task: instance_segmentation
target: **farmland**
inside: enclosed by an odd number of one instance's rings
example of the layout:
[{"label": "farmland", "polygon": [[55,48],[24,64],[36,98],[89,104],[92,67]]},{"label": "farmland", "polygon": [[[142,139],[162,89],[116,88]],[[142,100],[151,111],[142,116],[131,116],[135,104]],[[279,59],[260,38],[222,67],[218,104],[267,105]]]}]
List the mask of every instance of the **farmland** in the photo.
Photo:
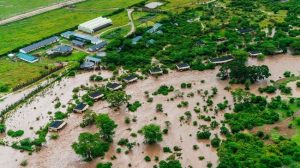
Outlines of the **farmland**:
[{"label": "farmland", "polygon": [[42,0],[44,1],[38,0],[31,0],[29,4],[28,1],[24,0],[1,0],[0,3],[0,9],[1,11],[0,16],[0,20],[19,14],[34,10],[34,9],[47,6],[56,3],[58,3],[66,1],[67,0]]},{"label": "farmland", "polygon": [[[132,5],[141,1],[142,0],[133,0],[129,1],[117,0],[112,3],[108,1],[104,0],[89,0],[89,1],[77,4],[75,8],[68,9],[68,8],[54,10],[37,16],[6,25],[0,26],[0,35],[2,40],[0,42],[0,55],[17,48],[41,39],[74,27],[83,22],[97,17],[109,14],[114,11],[120,8],[124,8],[128,6]],[[127,20],[120,20],[124,23],[128,22],[128,18],[124,18]],[[116,22],[116,27],[120,23],[118,19]],[[22,31],[18,30],[22,29]]]}]

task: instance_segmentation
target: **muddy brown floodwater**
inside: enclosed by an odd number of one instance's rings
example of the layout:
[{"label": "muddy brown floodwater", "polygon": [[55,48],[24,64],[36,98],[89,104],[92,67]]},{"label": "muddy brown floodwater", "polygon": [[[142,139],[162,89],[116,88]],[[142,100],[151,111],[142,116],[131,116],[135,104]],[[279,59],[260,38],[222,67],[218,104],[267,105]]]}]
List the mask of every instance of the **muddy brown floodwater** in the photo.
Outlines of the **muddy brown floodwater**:
[{"label": "muddy brown floodwater", "polygon": [[[107,113],[118,125],[112,146],[103,159],[100,158],[88,163],[83,161],[71,148],[71,144],[76,141],[79,134],[86,131],[92,132],[96,132],[97,128],[93,127],[89,128],[82,128],[78,126],[82,119],[82,115],[78,114],[71,114],[66,121],[69,124],[60,132],[58,140],[48,140],[46,146],[40,151],[30,156],[25,152],[23,153],[8,147],[0,147],[0,165],[5,165],[9,168],[17,167],[23,159],[28,161],[28,167],[49,168],[94,168],[98,162],[112,161],[114,168],[122,168],[126,167],[130,164],[135,168],[149,168],[158,163],[153,160],[156,155],[160,160],[165,159],[171,155],[163,152],[163,147],[169,146],[172,150],[175,145],[182,148],[180,160],[183,166],[205,167],[209,161],[216,167],[218,163],[218,159],[216,150],[208,145],[210,141],[201,141],[197,140],[196,135],[199,125],[209,125],[210,123],[203,120],[199,120],[193,110],[199,102],[201,107],[206,104],[202,98],[197,92],[197,90],[208,90],[211,94],[211,87],[218,87],[218,93],[213,99],[215,105],[227,99],[232,106],[232,97],[230,92],[223,90],[228,85],[228,81],[221,81],[216,78],[218,67],[214,70],[178,72],[171,72],[158,78],[150,77],[147,79],[137,82],[126,87],[125,92],[132,96],[130,102],[139,101],[143,104],[136,112],[129,112],[126,107],[121,107],[119,111],[114,111],[108,107],[107,102],[99,101],[89,108],[97,113]],[[26,133],[20,138],[31,137],[35,137],[34,133],[38,128],[44,126],[49,120],[48,110],[54,112],[58,110],[64,111],[67,109],[54,109],[53,101],[57,96],[64,105],[72,98],[72,92],[73,88],[81,85],[91,85],[88,79],[93,72],[79,74],[74,78],[64,79],[60,82],[35,98],[28,104],[12,113],[6,124],[9,129],[22,129]],[[290,71],[299,76],[299,71],[300,57],[284,55],[278,55],[273,57],[268,57],[263,61],[258,61],[252,58],[249,59],[249,65],[265,64],[269,66],[272,76],[267,80],[259,82],[251,87],[251,92],[258,93],[257,88],[268,84],[270,80],[279,80],[283,75],[284,71]],[[165,128],[165,121],[170,121],[170,125],[168,134],[163,136],[163,141],[155,145],[150,145],[144,144],[144,137],[136,132],[146,124],[155,123],[160,125],[162,129]],[[172,101],[169,98],[174,97],[175,91],[166,96],[158,95],[153,97],[153,103],[148,103],[144,93],[146,90],[150,93],[154,92],[162,85],[166,85],[173,86],[177,89],[185,93],[183,98],[177,98]],[[119,154],[115,150],[120,147],[116,143],[122,138],[128,138],[130,142],[135,142],[140,145],[135,146],[129,154],[125,154],[126,147],[121,147],[123,151]],[[198,121],[198,126],[193,126],[192,122],[179,122],[179,117],[184,115],[185,111],[191,111],[192,116],[191,121]],[[201,114],[213,117],[220,123],[224,118],[224,113],[231,110],[220,112],[216,115],[213,111],[205,112],[202,110]],[[180,89],[180,84],[184,82],[193,84],[191,89]],[[136,116],[137,121],[126,125],[124,121],[125,117],[135,118]],[[178,108],[177,105],[182,101],[189,101],[189,107]],[[156,104],[160,103],[163,107],[163,113],[156,112]],[[219,127],[212,131],[212,137],[220,132]],[[145,156],[150,156],[152,161],[148,162],[143,161]],[[293,86],[293,91],[294,95],[300,95],[299,91]],[[109,77],[112,74],[108,72],[103,72],[103,76]],[[10,142],[18,140],[5,137],[4,139]],[[194,97],[187,97],[187,93],[194,92]],[[199,150],[193,150],[193,145],[199,145]],[[198,156],[204,156],[205,160],[199,161]],[[129,135],[132,133],[137,133],[136,138]],[[245,87],[240,85],[236,85],[232,88]],[[111,156],[116,156],[116,160],[111,160]],[[295,82],[288,85],[295,85]],[[205,80],[204,84],[200,80]]]}]

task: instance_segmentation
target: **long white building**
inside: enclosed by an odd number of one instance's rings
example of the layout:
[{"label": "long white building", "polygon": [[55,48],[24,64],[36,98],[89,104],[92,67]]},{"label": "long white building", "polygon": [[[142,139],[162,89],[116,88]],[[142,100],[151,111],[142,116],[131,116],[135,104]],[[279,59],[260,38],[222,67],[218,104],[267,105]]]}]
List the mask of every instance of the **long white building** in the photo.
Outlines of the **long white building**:
[{"label": "long white building", "polygon": [[78,30],[88,33],[92,34],[93,33],[99,30],[112,25],[112,20],[107,18],[101,17],[99,17],[94,19],[81,24],[78,26]]}]

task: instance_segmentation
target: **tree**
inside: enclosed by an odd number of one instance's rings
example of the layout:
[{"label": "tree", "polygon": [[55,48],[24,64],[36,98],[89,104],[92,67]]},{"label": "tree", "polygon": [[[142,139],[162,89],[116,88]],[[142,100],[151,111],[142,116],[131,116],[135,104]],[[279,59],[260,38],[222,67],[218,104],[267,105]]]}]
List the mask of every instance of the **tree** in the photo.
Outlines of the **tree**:
[{"label": "tree", "polygon": [[117,126],[113,120],[109,118],[110,117],[106,114],[101,114],[96,117],[96,124],[97,126],[100,130],[100,134],[104,140],[106,140],[108,142],[112,142],[112,137],[114,134],[115,133],[114,130]]},{"label": "tree", "polygon": [[181,163],[177,160],[168,160],[170,161],[166,160],[168,161],[163,160],[159,162],[159,168],[182,168]]},{"label": "tree", "polygon": [[121,106],[123,104],[127,103],[128,99],[129,101],[129,96],[127,95],[126,94],[124,91],[114,91],[116,92],[112,92],[108,93],[106,97],[108,102],[113,106],[116,107]]},{"label": "tree", "polygon": [[147,125],[142,128],[142,132],[144,135],[147,143],[152,144],[157,142],[162,141],[162,133],[159,125],[152,124],[148,124],[150,125]]},{"label": "tree", "polygon": [[293,49],[293,54],[296,55],[300,54],[300,41],[299,40],[295,40],[291,45],[292,51]]},{"label": "tree", "polygon": [[97,168],[112,168],[112,163],[111,162],[107,162],[105,163],[99,163],[97,164]]},{"label": "tree", "polygon": [[100,137],[99,134],[93,134],[85,132],[86,133],[82,133],[79,135],[78,142],[74,142],[72,145],[72,147],[76,154],[82,155],[81,156],[85,159],[83,160],[89,161],[93,160],[93,159],[104,155],[109,149],[109,145],[108,143],[103,141]]},{"label": "tree", "polygon": [[0,133],[4,133],[6,129],[6,126],[4,124],[0,124]]}]

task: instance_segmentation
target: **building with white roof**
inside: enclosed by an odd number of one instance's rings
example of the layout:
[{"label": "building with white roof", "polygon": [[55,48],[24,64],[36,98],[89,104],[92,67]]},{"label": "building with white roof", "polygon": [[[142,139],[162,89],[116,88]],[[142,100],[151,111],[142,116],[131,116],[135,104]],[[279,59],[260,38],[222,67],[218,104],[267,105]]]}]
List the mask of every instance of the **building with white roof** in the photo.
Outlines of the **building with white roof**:
[{"label": "building with white roof", "polygon": [[81,24],[78,26],[78,30],[88,33],[92,34],[93,33],[99,30],[109,26],[112,25],[112,20],[107,18],[101,17],[97,17],[99,18],[96,18]]}]

